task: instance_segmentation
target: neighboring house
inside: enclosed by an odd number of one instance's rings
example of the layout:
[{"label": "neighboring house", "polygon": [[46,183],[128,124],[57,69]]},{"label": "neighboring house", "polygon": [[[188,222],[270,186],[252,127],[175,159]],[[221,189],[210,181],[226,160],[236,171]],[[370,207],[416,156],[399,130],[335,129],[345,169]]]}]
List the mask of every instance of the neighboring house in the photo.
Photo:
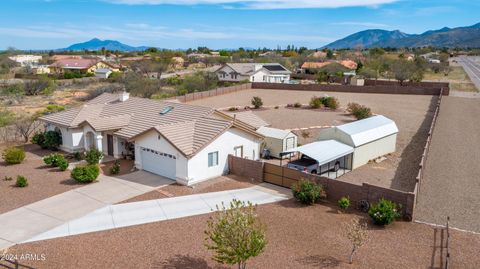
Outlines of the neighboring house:
[{"label": "neighboring house", "polygon": [[367,163],[372,160],[390,153],[395,152],[396,148],[396,141],[398,129],[394,121],[383,116],[379,115],[365,119],[323,130],[319,133],[319,140],[335,140],[353,148],[353,158],[351,168],[354,169]]},{"label": "neighboring house", "polygon": [[[279,153],[286,152],[296,147],[297,147],[298,137],[293,132],[286,130],[268,127],[263,126],[258,129],[257,128],[257,132],[264,136],[264,143],[263,148],[269,150],[271,156],[277,158],[282,158]],[[284,155],[284,158],[289,157],[286,155]]]},{"label": "neighboring house", "polygon": [[264,126],[269,126],[270,124],[265,121],[261,118],[251,111],[244,111],[240,112],[228,112],[228,115],[248,124],[252,126],[257,129]]},{"label": "neighboring house", "polygon": [[305,70],[320,69],[331,64],[336,63],[346,68],[351,70],[355,70],[357,68],[357,64],[355,61],[349,60],[343,60],[339,61],[335,61],[315,62],[304,62],[301,67],[301,68],[305,73]]},{"label": "neighboring house", "polygon": [[31,71],[34,74],[40,75],[41,74],[48,74],[50,73],[50,69],[48,65],[35,65],[37,66],[32,66]]},{"label": "neighboring house", "polygon": [[9,59],[18,63],[23,67],[26,66],[32,66],[38,64],[39,61],[42,60],[42,56],[40,55],[14,55],[16,56],[12,56],[8,57]]},{"label": "neighboring house", "polygon": [[58,60],[51,65],[50,64],[50,68],[52,73],[63,73],[66,71],[78,71],[84,73],[94,73],[98,69],[111,69],[112,71],[119,72],[119,67],[109,63],[102,61],[97,60],[99,59],[87,59],[81,58],[83,59],[64,59]]},{"label": "neighboring house", "polygon": [[105,78],[105,79],[109,77],[111,75],[112,71],[111,69],[100,68],[95,70],[95,77],[101,78]]},{"label": "neighboring house", "polygon": [[290,79],[291,72],[279,63],[270,63],[266,64],[258,63],[227,63],[214,72],[218,75],[217,76],[220,81],[234,81],[238,82],[247,80],[251,82],[283,83],[288,83]]},{"label": "neighboring house", "polygon": [[98,149],[106,155],[118,158],[124,157],[135,159],[135,167],[175,180],[180,184],[189,185],[211,178],[219,176],[228,172],[227,156],[231,154],[236,156],[255,160],[259,159],[260,147],[263,137],[255,131],[254,127],[228,115],[211,108],[172,102],[164,102],[143,98],[129,97],[128,93],[113,94],[105,93],[79,107],[41,117],[40,119],[46,123],[47,130],[54,130],[60,132],[62,136],[62,142],[61,149],[68,152],[84,151],[93,147]]}]

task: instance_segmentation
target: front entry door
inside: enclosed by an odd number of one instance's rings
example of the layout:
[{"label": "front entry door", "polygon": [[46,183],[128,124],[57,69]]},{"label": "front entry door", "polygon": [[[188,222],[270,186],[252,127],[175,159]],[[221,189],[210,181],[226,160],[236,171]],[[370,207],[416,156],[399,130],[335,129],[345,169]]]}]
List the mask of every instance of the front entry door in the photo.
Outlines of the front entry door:
[{"label": "front entry door", "polygon": [[109,156],[113,156],[114,152],[113,154],[113,136],[109,134],[107,134],[107,152]]}]

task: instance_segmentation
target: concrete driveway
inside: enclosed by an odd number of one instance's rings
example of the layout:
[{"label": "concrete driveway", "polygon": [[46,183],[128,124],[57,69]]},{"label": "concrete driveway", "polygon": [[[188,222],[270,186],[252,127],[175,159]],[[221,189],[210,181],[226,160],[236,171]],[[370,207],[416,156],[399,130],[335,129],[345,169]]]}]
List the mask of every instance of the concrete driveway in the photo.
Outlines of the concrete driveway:
[{"label": "concrete driveway", "polygon": [[34,237],[25,242],[30,242],[86,233],[113,229],[135,225],[179,218],[209,213],[216,210],[216,205],[221,205],[223,202],[227,207],[232,199],[237,199],[243,201],[249,201],[255,204],[263,204],[277,202],[291,198],[291,190],[265,183],[258,186],[242,189],[191,195],[144,201],[111,205],[103,207],[83,217],[70,221],[51,230]]},{"label": "concrete driveway", "polygon": [[100,208],[126,200],[153,190],[173,183],[174,181],[143,171],[138,171],[119,177],[113,177],[104,175],[100,175],[97,182],[89,184],[83,187],[68,191],[58,195],[27,205],[0,215],[0,249],[22,242],[32,237],[52,229],[69,221],[83,216]]}]

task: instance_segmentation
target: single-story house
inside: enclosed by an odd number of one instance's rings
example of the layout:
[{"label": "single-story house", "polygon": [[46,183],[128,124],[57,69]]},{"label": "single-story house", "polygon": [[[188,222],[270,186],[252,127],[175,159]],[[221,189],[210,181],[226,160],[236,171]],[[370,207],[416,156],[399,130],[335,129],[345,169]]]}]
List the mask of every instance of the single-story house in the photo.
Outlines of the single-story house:
[{"label": "single-story house", "polygon": [[349,70],[354,70],[357,68],[357,64],[355,61],[349,60],[343,60],[339,61],[333,60],[328,60],[330,61],[318,62],[304,62],[301,67],[301,71],[304,73],[309,73],[309,70],[317,70],[333,64],[337,64],[340,66]]},{"label": "single-story house", "polygon": [[215,71],[219,80],[222,81],[243,81],[247,80],[251,82],[283,83],[288,83],[290,80],[291,71],[290,71],[279,63],[270,63],[266,64],[258,63],[227,63]]},{"label": "single-story house", "polygon": [[148,171],[176,181],[181,184],[190,185],[210,178],[217,177],[228,172],[227,156],[231,154],[236,156],[255,160],[259,159],[260,147],[263,137],[254,127],[226,114],[211,108],[180,103],[154,100],[134,97],[129,97],[128,93],[115,94],[111,93],[104,93],[82,106],[64,111],[47,115],[40,118],[46,125],[46,130],[53,130],[61,133],[62,139],[61,149],[68,152],[84,151],[93,147],[102,151],[105,155],[112,156],[116,158],[127,157],[134,159],[136,168]]},{"label": "single-story house", "polygon": [[354,148],[352,164],[352,169],[355,169],[367,163],[372,160],[390,153],[395,152],[398,129],[394,121],[381,115],[368,118],[341,125],[320,131],[319,140],[335,140]]},{"label": "single-story house", "polygon": [[298,137],[293,132],[286,130],[262,126],[256,131],[265,137],[264,140],[263,148],[268,150],[270,152],[270,156],[277,158],[286,158],[286,155],[283,156],[279,155],[283,152],[286,152],[296,147],[297,147]]},{"label": "single-story house", "polygon": [[8,57],[9,59],[18,63],[23,67],[24,66],[31,66],[37,64],[41,59],[42,61],[42,56],[40,55],[14,55],[16,56],[12,56]]},{"label": "single-story house", "polygon": [[98,60],[93,58],[91,59],[87,59],[83,58],[79,59],[75,59],[62,59],[57,61],[50,65],[51,73],[63,73],[68,70],[69,71],[78,71],[84,73],[94,73],[98,69],[111,69],[112,71],[119,72],[119,67],[113,64]]},{"label": "single-story house", "polygon": [[101,78],[105,78],[105,79],[109,77],[111,75],[112,71],[111,69],[105,68],[100,68],[95,70],[95,77]]}]

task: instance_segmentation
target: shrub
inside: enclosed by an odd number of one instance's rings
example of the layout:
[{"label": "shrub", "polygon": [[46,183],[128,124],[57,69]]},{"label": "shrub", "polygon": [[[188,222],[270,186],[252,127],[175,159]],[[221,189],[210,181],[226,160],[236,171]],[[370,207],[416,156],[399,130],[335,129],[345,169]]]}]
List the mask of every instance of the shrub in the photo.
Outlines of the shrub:
[{"label": "shrub", "polygon": [[65,171],[68,167],[69,164],[67,160],[62,156],[62,158],[57,161],[57,165],[58,167],[61,171]]},{"label": "shrub", "polygon": [[305,204],[309,204],[312,205],[316,202],[321,198],[321,193],[323,189],[323,186],[315,183],[311,181],[303,179],[302,179],[294,184],[293,183],[292,190],[293,196],[299,201]]},{"label": "shrub", "polygon": [[302,104],[298,102],[296,102],[296,104],[295,102],[293,106],[296,108],[298,108],[302,107]]},{"label": "shrub", "polygon": [[361,105],[357,103],[349,103],[347,106],[347,111],[353,114],[357,119],[358,120],[364,119],[372,116],[371,109],[365,106]]},{"label": "shrub", "polygon": [[323,104],[322,101],[322,99],[316,96],[313,96],[311,99],[309,104],[311,108],[316,109],[321,108]]},{"label": "shrub", "polygon": [[56,104],[49,104],[51,105],[47,105],[47,106],[41,113],[41,114],[46,115],[58,112],[63,111],[65,110],[65,106]]},{"label": "shrub", "polygon": [[11,177],[5,176],[3,180],[6,181],[11,181],[14,179]]},{"label": "shrub", "polygon": [[23,149],[15,147],[10,147],[6,149],[5,149],[2,155],[3,158],[6,163],[11,165],[12,164],[18,164],[22,163],[25,158],[25,152]]},{"label": "shrub", "polygon": [[89,183],[94,181],[99,175],[99,169],[98,165],[89,165],[85,166],[78,166],[73,169],[71,173],[71,177],[77,181],[81,183]]},{"label": "shrub", "polygon": [[110,174],[115,175],[119,174],[120,170],[120,162],[117,160],[115,160],[114,164],[110,167],[110,171],[109,169]]},{"label": "shrub", "polygon": [[395,203],[391,201],[381,198],[379,202],[370,206],[368,213],[371,218],[376,225],[386,225],[390,224],[398,218],[400,217],[399,206]]},{"label": "shrub", "polygon": [[239,109],[236,107],[231,107],[227,110],[230,111],[236,111]]},{"label": "shrub", "polygon": [[55,131],[48,131],[44,133],[44,148],[47,148],[51,150],[58,150],[58,148],[62,143],[62,137],[60,133]]},{"label": "shrub", "polygon": [[19,175],[17,176],[16,185],[17,187],[21,187],[21,188],[29,186],[28,185],[28,180],[23,176]]},{"label": "shrub", "polygon": [[48,155],[43,158],[44,163],[53,167],[57,167],[59,162],[61,159],[65,159],[63,155],[57,153],[53,153]]},{"label": "shrub", "polygon": [[331,109],[337,109],[340,105],[338,99],[334,97],[326,96],[328,97],[322,97],[321,100],[322,104],[326,107],[330,108]]},{"label": "shrub", "polygon": [[342,197],[338,200],[338,204],[340,208],[344,210],[348,209],[348,208],[350,205],[350,201],[349,197],[344,197],[346,196]]},{"label": "shrub", "polygon": [[43,148],[45,148],[45,136],[43,132],[38,132],[34,134],[31,140],[32,143],[41,146]]},{"label": "shrub", "polygon": [[93,148],[91,148],[91,149],[87,151],[85,155],[85,159],[89,165],[95,165],[99,163],[103,156],[103,153],[97,149]]},{"label": "shrub", "polygon": [[263,106],[263,102],[261,98],[256,96],[252,98],[251,103],[254,107],[256,109],[257,109]]},{"label": "shrub", "polygon": [[75,160],[79,161],[83,159],[83,157],[81,153],[79,152],[75,152],[74,155]]},{"label": "shrub", "polygon": [[273,108],[275,109],[279,109],[279,106],[278,105]]}]

